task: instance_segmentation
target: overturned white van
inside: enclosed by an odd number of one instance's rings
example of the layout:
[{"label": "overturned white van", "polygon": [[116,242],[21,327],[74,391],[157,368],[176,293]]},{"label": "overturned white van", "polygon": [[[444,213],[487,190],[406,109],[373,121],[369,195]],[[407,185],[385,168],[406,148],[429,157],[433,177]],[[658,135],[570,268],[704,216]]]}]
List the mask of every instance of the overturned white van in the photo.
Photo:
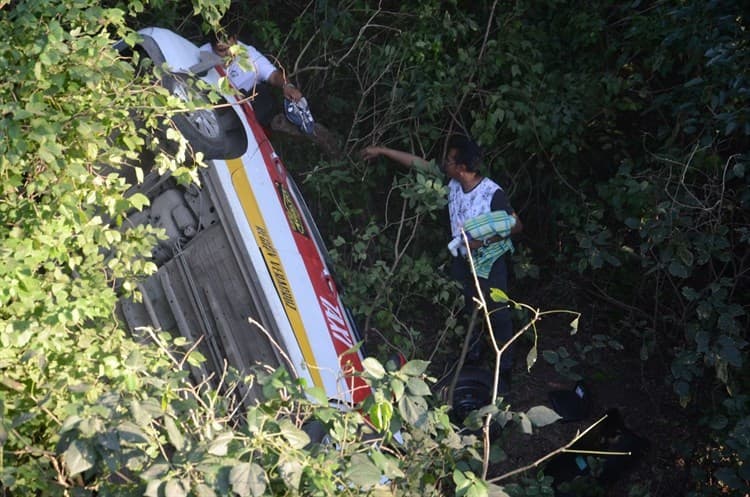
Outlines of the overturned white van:
[{"label": "overturned white van", "polygon": [[[359,340],[355,324],[342,302],[321,237],[297,187],[256,119],[251,104],[232,94],[224,94],[224,105],[210,106],[174,117],[175,125],[196,151],[204,152],[209,167],[200,170],[201,186],[182,187],[170,177],[151,172],[133,189],[150,197],[150,207],[129,219],[134,224],[148,223],[165,229],[168,237],[153,253],[159,271],[141,284],[142,302],[123,301],[120,310],[130,330],[145,326],[174,331],[196,342],[207,359],[207,372],[221,372],[225,362],[243,372],[257,364],[284,365],[296,375],[325,390],[331,402],[354,404],[370,395],[369,387],[351,371],[361,370],[362,351],[355,347]],[[209,57],[190,41],[166,29],[150,28],[139,31],[142,38],[135,47],[117,46],[125,54],[134,50],[169,69],[161,83],[180,98],[194,100],[207,98],[195,87],[196,78],[216,86],[223,75],[223,65],[212,65]]]}]

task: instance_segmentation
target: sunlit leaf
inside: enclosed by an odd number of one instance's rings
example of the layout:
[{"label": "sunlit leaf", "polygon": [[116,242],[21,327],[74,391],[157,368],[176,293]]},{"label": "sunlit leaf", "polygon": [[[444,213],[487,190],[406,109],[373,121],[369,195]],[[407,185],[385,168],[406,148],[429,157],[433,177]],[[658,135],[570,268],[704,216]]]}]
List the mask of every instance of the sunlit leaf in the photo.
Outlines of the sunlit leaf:
[{"label": "sunlit leaf", "polygon": [[232,432],[226,432],[218,434],[209,444],[208,451],[210,454],[218,456],[223,456],[227,454],[229,443],[233,440],[234,436]]},{"label": "sunlit leaf", "polygon": [[426,402],[423,397],[417,397],[406,395],[398,402],[399,412],[404,420],[412,425],[419,427],[426,421],[428,408]]},{"label": "sunlit leaf", "polygon": [[288,419],[284,419],[279,422],[279,427],[282,434],[288,442],[291,447],[301,449],[310,443],[310,438],[306,432],[298,428]]},{"label": "sunlit leaf", "polygon": [[500,289],[496,288],[490,288],[490,297],[494,302],[503,303],[507,303],[509,300],[507,294]]},{"label": "sunlit leaf", "polygon": [[429,365],[429,361],[419,360],[410,360],[402,367],[400,371],[405,374],[412,376],[419,376],[425,373]]},{"label": "sunlit leaf", "polygon": [[526,413],[529,419],[534,426],[541,427],[546,426],[555,422],[563,418],[558,413],[548,407],[541,405],[535,406],[529,409]]},{"label": "sunlit leaf", "polygon": [[370,409],[368,413],[371,421],[377,430],[382,431],[388,428],[392,419],[393,411],[392,405],[388,402],[376,402]]},{"label": "sunlit leaf", "polygon": [[382,364],[376,359],[371,357],[367,357],[362,361],[362,365],[366,373],[372,377],[376,379],[381,379],[385,376],[386,372]]},{"label": "sunlit leaf", "polygon": [[575,335],[578,331],[579,322],[580,316],[577,316],[570,324],[571,329],[570,333],[571,335]]},{"label": "sunlit leaf", "polygon": [[348,467],[345,473],[345,477],[350,483],[356,487],[364,489],[369,489],[375,486],[380,482],[382,474],[378,468],[366,454],[359,453],[352,456]]},{"label": "sunlit leaf", "polygon": [[188,492],[181,480],[173,478],[167,481],[164,487],[164,497],[186,497]]},{"label": "sunlit leaf", "polygon": [[185,440],[181,432],[175,423],[171,416],[165,416],[164,420],[165,428],[166,428],[169,441],[175,448],[175,449],[179,451],[183,449],[185,445]]},{"label": "sunlit leaf", "polygon": [[536,362],[538,357],[537,352],[537,348],[535,344],[529,351],[526,357],[526,362],[527,370],[529,370],[530,371],[533,366]]},{"label": "sunlit leaf", "polygon": [[267,487],[268,481],[267,477],[262,467],[254,463],[241,463],[232,467],[229,474],[229,481],[233,491],[241,497],[259,497],[263,495]]},{"label": "sunlit leaf", "polygon": [[388,454],[376,450],[371,452],[371,458],[381,473],[390,479],[397,478],[402,478],[405,476],[404,472],[400,469],[398,459]]},{"label": "sunlit leaf", "polygon": [[76,475],[93,467],[95,460],[95,454],[94,452],[88,443],[82,440],[74,440],[66,450],[64,451],[63,456],[64,461],[71,475]]},{"label": "sunlit leaf", "polygon": [[424,396],[428,396],[432,393],[426,382],[419,378],[413,377],[407,381],[407,387],[409,391],[412,395]]}]

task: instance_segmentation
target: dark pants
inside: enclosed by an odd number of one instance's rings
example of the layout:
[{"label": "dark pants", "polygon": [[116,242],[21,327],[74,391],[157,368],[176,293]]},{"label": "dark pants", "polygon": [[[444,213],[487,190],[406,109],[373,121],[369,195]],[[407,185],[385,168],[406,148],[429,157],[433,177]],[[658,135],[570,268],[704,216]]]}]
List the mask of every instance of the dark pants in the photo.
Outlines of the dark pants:
[{"label": "dark pants", "polygon": [[[274,89],[270,84],[259,82],[255,86],[255,95],[252,101],[252,106],[257,120],[263,127],[268,127],[274,115],[280,111]],[[243,91],[246,97],[253,94],[249,91],[247,92]]]},{"label": "dark pants", "polygon": [[[498,288],[507,294],[509,271],[508,262],[509,254],[502,256],[493,264],[488,278],[478,278],[479,283],[486,303],[494,336],[499,348],[503,346],[513,335],[512,321],[510,309],[507,303],[494,302],[490,297],[491,288]],[[474,298],[477,294],[476,287],[468,262],[462,258],[454,258],[453,265],[453,275],[463,283],[463,290],[465,302],[465,314],[470,315],[474,308]],[[490,339],[480,332],[482,328],[478,325],[485,323],[485,317],[480,314],[477,321],[477,328],[473,331],[475,347],[485,348],[485,341]],[[508,370],[512,367],[514,347],[512,344],[503,354],[501,358],[501,370]]]}]

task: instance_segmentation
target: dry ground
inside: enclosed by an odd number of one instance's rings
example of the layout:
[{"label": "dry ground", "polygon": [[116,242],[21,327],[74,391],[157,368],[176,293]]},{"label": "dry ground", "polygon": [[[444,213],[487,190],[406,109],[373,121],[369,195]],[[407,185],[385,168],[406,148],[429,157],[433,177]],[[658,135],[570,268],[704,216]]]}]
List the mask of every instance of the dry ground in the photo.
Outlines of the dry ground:
[{"label": "dry ground", "polygon": [[[492,477],[532,463],[572,440],[577,432],[585,430],[609,409],[615,408],[619,410],[627,427],[650,442],[650,449],[637,465],[602,493],[609,497],[670,497],[684,495],[687,489],[687,472],[684,462],[674,454],[673,441],[689,438],[696,430],[691,427],[690,412],[680,407],[670,385],[665,382],[665,365],[654,359],[645,363],[640,360],[637,349],[631,351],[627,345],[624,351],[607,350],[592,364],[582,364],[577,370],[583,374],[585,384],[592,400],[591,415],[580,422],[558,422],[535,430],[530,436],[513,427],[505,430],[503,444],[508,460],[492,467]],[[511,410],[524,412],[536,405],[552,406],[547,395],[554,390],[573,390],[575,382],[561,374],[542,358],[542,350],[555,349],[561,345],[573,352],[572,339],[569,333],[569,318],[544,320],[539,327],[539,359],[529,372],[525,367],[525,356],[529,346],[521,344],[518,351],[512,391],[510,399]],[[593,332],[583,327],[578,334]],[[576,339],[585,340],[580,334]]]}]

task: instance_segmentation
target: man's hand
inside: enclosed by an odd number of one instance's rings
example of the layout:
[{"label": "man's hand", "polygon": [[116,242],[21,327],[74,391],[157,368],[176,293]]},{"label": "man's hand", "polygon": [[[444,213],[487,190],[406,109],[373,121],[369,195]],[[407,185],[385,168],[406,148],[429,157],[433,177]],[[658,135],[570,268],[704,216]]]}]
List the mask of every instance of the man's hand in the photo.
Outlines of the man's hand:
[{"label": "man's hand", "polygon": [[283,87],[283,91],[284,97],[292,101],[297,102],[303,97],[302,92],[290,83],[286,83]]},{"label": "man's hand", "polygon": [[380,147],[374,146],[368,146],[361,150],[360,153],[361,158],[365,160],[371,160],[379,156],[382,152]]}]

